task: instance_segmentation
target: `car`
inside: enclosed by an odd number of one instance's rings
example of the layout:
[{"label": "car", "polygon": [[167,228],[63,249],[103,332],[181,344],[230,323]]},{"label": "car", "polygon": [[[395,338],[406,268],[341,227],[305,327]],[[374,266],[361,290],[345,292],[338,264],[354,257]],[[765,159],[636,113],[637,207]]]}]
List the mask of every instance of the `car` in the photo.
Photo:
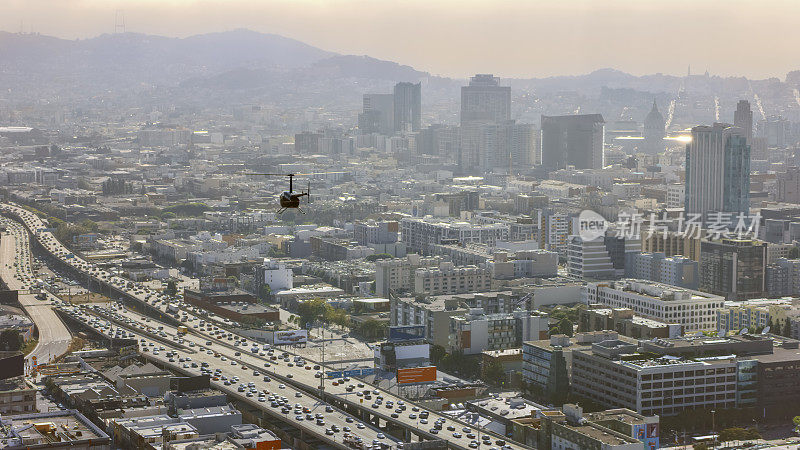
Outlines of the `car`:
[{"label": "car", "polygon": [[479,446],[478,442],[473,440],[469,444],[469,448],[478,448]]},{"label": "car", "polygon": [[457,432],[453,432],[452,435],[455,438],[461,438],[461,433]]},{"label": "car", "polygon": [[399,414],[397,413],[391,413],[390,417],[391,416],[393,418],[399,418]]},{"label": "car", "polygon": [[293,378],[293,374],[289,373],[285,376],[287,376],[287,378]]},{"label": "car", "polygon": [[429,429],[430,433],[434,434],[438,434],[439,430],[435,428]]},{"label": "car", "polygon": [[333,407],[330,405],[326,405],[325,411],[328,413],[334,412],[333,411]]},{"label": "car", "polygon": [[347,418],[346,416],[346,422],[349,423],[353,423],[354,421],[354,419],[353,418],[348,416]]},{"label": "car", "polygon": [[283,384],[279,384],[279,389],[284,389],[286,386]]},{"label": "car", "polygon": [[427,424],[428,422],[428,420],[423,418],[418,421],[422,424]]},{"label": "car", "polygon": [[326,429],[325,431],[326,435],[334,435],[334,432],[330,429]]},{"label": "car", "polygon": [[448,427],[447,425],[447,430],[450,431],[455,431],[456,429],[453,425],[449,425]]},{"label": "car", "polygon": [[413,420],[417,418],[417,415],[413,413],[411,413],[410,415],[409,413],[409,418]]},{"label": "car", "polygon": [[470,433],[465,434],[467,435],[465,436],[470,439],[474,439],[476,437],[475,434],[470,432]]},{"label": "car", "polygon": [[463,427],[461,431],[465,433],[467,433],[471,432],[471,429],[468,427]]},{"label": "car", "polygon": [[378,434],[376,435],[378,439],[385,439],[385,435],[384,434],[379,432],[380,433],[376,433]]},{"label": "car", "polygon": [[268,376],[264,376],[263,379],[264,382],[270,382],[271,380],[272,379]]},{"label": "car", "polygon": [[355,426],[359,429],[364,429],[365,427],[365,425],[363,423],[359,423]]},{"label": "car", "polygon": [[302,396],[303,395],[299,392],[296,392],[295,395],[296,398],[301,398]]}]

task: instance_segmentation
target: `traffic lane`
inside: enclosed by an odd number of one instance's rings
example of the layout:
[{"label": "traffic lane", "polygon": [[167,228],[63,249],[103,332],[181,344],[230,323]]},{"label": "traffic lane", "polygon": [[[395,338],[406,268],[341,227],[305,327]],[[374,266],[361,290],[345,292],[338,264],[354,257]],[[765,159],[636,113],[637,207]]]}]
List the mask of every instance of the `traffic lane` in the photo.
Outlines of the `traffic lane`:
[{"label": "traffic lane", "polygon": [[[238,364],[234,366],[222,364],[211,355],[201,352],[190,353],[183,349],[172,346],[168,343],[155,340],[131,328],[130,330],[137,340],[145,339],[148,349],[151,342],[155,348],[170,346],[170,351],[174,351],[178,354],[172,357],[177,362],[170,362],[165,350],[156,354],[152,351],[141,352],[144,357],[174,368],[178,371],[198,376],[201,372],[200,366],[204,362],[210,366],[214,365],[228,378],[238,377],[239,381],[228,386],[221,382],[212,381],[212,386],[250,404],[266,411],[275,416],[283,416],[290,422],[295,423],[330,441],[341,442],[339,434],[344,432],[345,427],[352,428],[363,422],[335,408],[330,412],[324,412],[326,404],[318,399],[287,385],[281,388],[279,381],[263,382],[263,375],[254,375],[252,369],[242,370],[242,366]],[[285,396],[293,403],[299,403],[311,410],[313,414],[320,413],[325,416],[325,426],[320,426],[315,423],[301,424],[287,414],[280,414],[278,410],[272,409],[266,404],[258,401],[256,397],[250,397],[238,391],[238,386],[251,383],[261,392],[266,390],[273,394]],[[365,428],[349,431],[352,435],[367,439],[371,442],[375,440],[392,445],[396,445],[397,440],[365,423]],[[199,364],[197,368],[183,366],[179,359],[188,356],[193,362]],[[324,433],[332,425],[338,426],[340,431],[331,436]],[[96,313],[90,309],[85,309],[90,314]],[[95,316],[103,320],[108,320],[100,316]]]},{"label": "traffic lane", "polygon": [[[384,399],[384,403],[377,408],[372,407],[367,408],[361,399],[356,400],[344,384],[333,385],[332,380],[325,380],[325,391],[342,399],[354,406],[367,409],[371,413],[388,422],[399,422],[408,427],[416,428],[428,438],[438,438],[439,434],[452,433],[447,437],[448,441],[467,448],[477,439],[466,437],[466,434],[478,432],[472,425],[429,411],[429,417],[422,424],[431,426],[426,429],[419,427],[421,421],[417,418],[412,419],[408,410],[404,411],[403,415],[395,412],[393,407],[387,412],[384,406],[389,400],[398,405],[398,400],[410,405],[417,406],[422,412],[422,408],[384,391],[379,390]],[[269,362],[271,366],[261,369],[284,379],[290,372],[293,376],[285,381],[290,383],[303,385],[307,389],[317,389],[321,380],[316,378],[314,370],[305,370],[305,366],[300,369],[292,362],[287,363],[279,358],[275,360],[267,359],[251,352],[246,348],[232,348],[225,343],[213,350],[219,353],[257,367],[262,367],[264,362]],[[192,329],[193,333],[184,336],[184,340],[200,345],[205,345],[204,339],[217,339],[209,335],[201,336],[202,332]],[[433,423],[440,418],[444,420],[442,424],[443,430],[432,433]],[[504,437],[480,430],[481,435],[491,436],[493,440],[506,440]],[[124,309],[130,319],[135,320],[144,316],[134,312]],[[164,330],[177,332],[177,328],[164,324]],[[377,390],[374,386],[361,382],[366,386],[362,389]],[[511,444],[506,444],[513,448],[525,448],[527,447]],[[390,416],[394,411],[399,417]],[[456,431],[446,430],[452,426]],[[281,370],[285,364],[287,371]],[[240,356],[234,355],[238,351]]]}]

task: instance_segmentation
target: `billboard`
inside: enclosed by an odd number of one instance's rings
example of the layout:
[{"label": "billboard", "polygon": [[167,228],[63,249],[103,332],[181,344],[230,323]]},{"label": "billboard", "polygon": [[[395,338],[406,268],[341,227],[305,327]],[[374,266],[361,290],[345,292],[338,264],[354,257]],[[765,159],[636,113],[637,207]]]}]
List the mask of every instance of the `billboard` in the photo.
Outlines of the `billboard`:
[{"label": "billboard", "polygon": [[425,337],[425,325],[410,325],[408,326],[393,326],[389,327],[389,340],[395,341],[412,340],[421,339]]},{"label": "billboard", "polygon": [[437,366],[427,366],[425,367],[397,369],[397,384],[427,383],[436,381],[437,377]]},{"label": "billboard", "polygon": [[273,345],[287,345],[306,344],[308,339],[308,334],[307,330],[290,330],[286,331],[276,331],[273,336]]}]

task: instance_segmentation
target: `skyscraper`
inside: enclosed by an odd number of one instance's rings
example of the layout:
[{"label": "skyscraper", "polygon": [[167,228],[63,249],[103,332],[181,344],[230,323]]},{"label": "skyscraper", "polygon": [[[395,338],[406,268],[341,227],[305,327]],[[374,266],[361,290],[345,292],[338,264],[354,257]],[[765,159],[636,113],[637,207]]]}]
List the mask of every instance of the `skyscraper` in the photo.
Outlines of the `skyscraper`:
[{"label": "skyscraper", "polygon": [[665,119],[659,111],[655,99],[651,110],[646,117],[643,124],[643,133],[644,141],[642,151],[649,154],[657,154],[664,151],[664,145],[663,140],[665,136]]},{"label": "skyscraper", "polygon": [[474,122],[487,122],[496,123],[510,120],[511,90],[510,86],[499,86],[499,79],[491,74],[477,74],[471,78],[468,86],[461,86],[461,125]]},{"label": "skyscraper", "polygon": [[409,131],[419,131],[421,128],[421,83],[400,82],[395,85],[393,94],[394,108],[394,131],[397,133]]},{"label": "skyscraper", "polygon": [[386,135],[393,135],[394,127],[394,94],[363,94],[363,113],[359,115],[359,128],[362,134],[366,134],[375,132]]},{"label": "skyscraper", "polygon": [[753,114],[750,108],[750,103],[746,100],[739,100],[737,104],[737,108],[734,114],[734,126],[738,127],[742,129],[748,145],[752,145],[753,131]]},{"label": "skyscraper", "polygon": [[554,170],[564,168],[569,165],[573,166],[577,169],[599,169],[604,167],[604,121],[601,114],[589,114],[587,115],[548,116],[541,116],[541,133],[542,165],[548,169]]},{"label": "skyscraper", "polygon": [[686,145],[685,204],[685,212],[705,214],[709,212],[720,212],[733,213],[734,217],[739,213],[747,214],[749,210],[750,170],[750,149],[742,129],[728,124],[716,123],[712,126],[697,126],[692,129],[692,142]]}]

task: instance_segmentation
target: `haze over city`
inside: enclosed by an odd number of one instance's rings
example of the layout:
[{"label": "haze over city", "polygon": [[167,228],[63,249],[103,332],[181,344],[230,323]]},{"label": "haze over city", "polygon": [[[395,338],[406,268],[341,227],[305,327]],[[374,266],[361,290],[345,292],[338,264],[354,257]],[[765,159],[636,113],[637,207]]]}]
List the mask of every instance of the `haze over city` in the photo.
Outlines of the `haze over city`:
[{"label": "haze over city", "polygon": [[126,31],[166,36],[185,36],[242,28],[294,38],[329,51],[387,59],[439,75],[462,78],[474,72],[491,71],[500,76],[521,78],[581,74],[608,67],[639,75],[661,73],[676,75],[685,73],[688,66],[717,75],[758,78],[783,77],[798,59],[796,42],[800,41],[800,31],[794,20],[800,13],[800,4],[790,0],[745,1],[707,0],[644,1],[630,0],[595,1],[521,0],[491,1],[462,0],[410,1],[376,0],[275,0],[113,0],[5,0],[0,18],[0,30],[34,32],[71,39],[92,37],[115,31],[115,15],[118,10],[124,12]]},{"label": "haze over city", "polygon": [[0,450],[688,450],[796,450],[800,444],[800,60],[800,3],[792,1],[696,0],[403,0],[0,0]]}]

